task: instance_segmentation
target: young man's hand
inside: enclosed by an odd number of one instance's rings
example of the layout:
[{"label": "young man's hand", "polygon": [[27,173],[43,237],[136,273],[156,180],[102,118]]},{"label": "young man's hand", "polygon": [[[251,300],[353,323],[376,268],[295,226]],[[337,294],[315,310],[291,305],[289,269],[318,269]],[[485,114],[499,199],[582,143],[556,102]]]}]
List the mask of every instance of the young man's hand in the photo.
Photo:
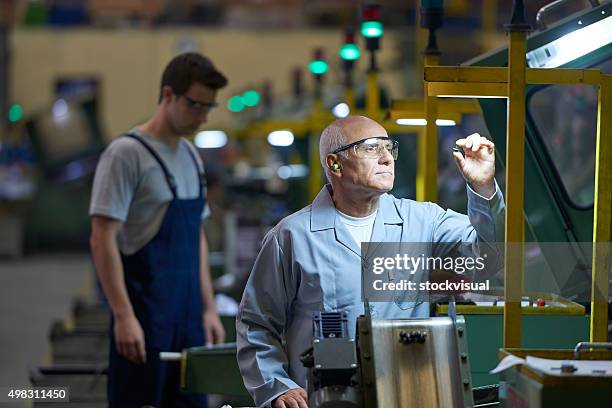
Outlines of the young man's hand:
[{"label": "young man's hand", "polygon": [[115,342],[118,353],[130,361],[137,364],[143,364],[146,362],[145,341],[144,333],[140,324],[136,317],[133,315],[129,315],[124,317],[115,318],[114,323],[114,330]]},{"label": "young man's hand", "polygon": [[218,314],[216,310],[206,310],[203,317],[204,323],[204,327],[207,345],[220,344],[224,342],[225,338],[225,331]]}]

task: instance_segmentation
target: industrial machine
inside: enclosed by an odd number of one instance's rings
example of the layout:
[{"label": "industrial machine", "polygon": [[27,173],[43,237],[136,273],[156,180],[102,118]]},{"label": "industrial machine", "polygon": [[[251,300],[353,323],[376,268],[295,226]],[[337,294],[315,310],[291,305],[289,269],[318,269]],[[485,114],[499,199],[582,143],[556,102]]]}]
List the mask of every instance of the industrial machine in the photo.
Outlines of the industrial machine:
[{"label": "industrial machine", "polygon": [[[449,316],[412,319],[373,319],[368,313],[357,320],[356,339],[349,336],[347,315],[342,312],[316,312],[313,317],[313,335],[312,346],[302,354],[302,363],[309,369],[307,377],[307,389],[310,407],[317,408],[432,407],[474,407],[474,401],[467,342],[467,334],[464,317],[455,315],[455,304],[452,300],[449,306]],[[229,383],[235,384],[240,378],[233,375],[223,381],[206,374],[206,370],[197,367],[218,366],[224,355],[235,355],[235,349],[228,345],[224,346],[188,349],[181,353],[162,353],[161,359],[180,361],[183,367],[183,383],[189,390],[223,392],[236,395]]]},{"label": "industrial machine", "polygon": [[472,392],[465,326],[463,318],[453,316],[416,319],[373,320],[367,317],[360,318],[358,322],[358,337],[363,387],[364,407],[474,407]]},{"label": "industrial machine", "polygon": [[592,343],[586,342],[577,344],[574,351],[521,349],[503,349],[499,355],[503,359],[500,365],[507,361],[514,361],[515,365],[501,372],[499,397],[501,406],[509,408],[522,407],[539,408],[556,407],[560,408],[573,407],[579,402],[582,406],[595,407],[608,407],[612,405],[612,352],[604,349],[612,349],[612,343]]},{"label": "industrial machine", "polygon": [[319,408],[330,407],[355,408],[361,406],[360,385],[360,375],[356,343],[354,338],[349,337],[347,313],[341,312],[316,312],[313,317],[313,346],[302,354],[301,360],[305,367],[309,368],[307,380],[307,388],[310,406]]},{"label": "industrial machine", "polygon": [[[580,245],[593,237],[593,221],[599,211],[595,201],[597,148],[595,127],[597,112],[606,112],[606,105],[597,106],[597,87],[588,68],[598,68],[605,76],[611,73],[612,32],[611,25],[612,3],[592,1],[593,7],[542,29],[525,41],[529,83],[524,86],[526,106],[524,156],[524,182],[525,200],[517,208],[525,221],[524,241],[536,243],[563,243],[568,249],[560,252],[558,246],[541,244],[537,263],[526,258],[524,292],[540,291],[536,298],[546,300],[546,307],[522,306],[521,296],[516,300],[519,311],[517,319],[506,326],[523,327],[517,342],[527,349],[508,348],[502,353],[526,360],[534,357],[557,361],[554,366],[571,372],[548,373],[523,363],[501,372],[500,377],[488,373],[498,361],[497,354],[503,343],[504,306],[476,304],[457,306],[460,316],[456,316],[454,305],[435,307],[438,318],[379,320],[366,315],[358,320],[355,339],[350,337],[346,317],[340,312],[319,312],[313,319],[313,345],[303,356],[303,363],[310,369],[307,385],[311,407],[462,407],[481,406],[482,400],[475,397],[474,386],[499,382],[499,402],[506,407],[530,407],[567,406],[578,400],[586,406],[610,406],[611,373],[578,376],[565,361],[572,359],[572,353],[547,350],[572,347],[577,342],[588,338],[591,309],[592,251]],[[162,359],[180,361],[183,387],[189,390],[232,395],[247,405],[249,400],[237,367],[235,343],[222,346],[190,349],[172,355],[162,354]],[[500,80],[497,74],[510,63],[508,46],[471,60],[462,67],[453,67],[459,80],[465,72],[462,68],[487,67],[492,79],[477,89],[500,89],[501,98],[481,97],[470,87],[466,93],[477,98],[488,130],[497,148],[499,168],[503,170],[508,152],[506,133],[508,121],[506,70]],[[556,67],[584,69],[583,84],[543,82],[541,68],[551,68],[548,74],[574,78],[569,71],[563,72]],[[612,361],[611,352],[587,351],[574,360]],[[609,134],[609,124],[602,115],[602,136]],[[597,320],[607,333],[608,314]],[[578,134],[581,138],[583,149],[572,149]],[[494,396],[488,406],[497,406],[497,391],[494,387]],[[428,71],[437,75],[439,86],[442,71]],[[57,337],[66,342],[73,339],[62,335]],[[561,120],[572,117],[571,123]]]}]

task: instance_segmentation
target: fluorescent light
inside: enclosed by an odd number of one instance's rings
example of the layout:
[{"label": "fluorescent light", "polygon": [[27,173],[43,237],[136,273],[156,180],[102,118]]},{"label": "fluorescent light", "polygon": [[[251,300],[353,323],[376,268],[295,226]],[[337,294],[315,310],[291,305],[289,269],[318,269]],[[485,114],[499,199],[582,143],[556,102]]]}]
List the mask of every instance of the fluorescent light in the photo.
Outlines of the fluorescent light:
[{"label": "fluorescent light", "polygon": [[[427,126],[427,120],[420,118],[400,118],[396,120],[396,124],[406,126]],[[456,124],[455,120],[443,119],[436,119],[436,126],[455,126]]]},{"label": "fluorescent light", "polygon": [[[578,28],[574,31],[563,36],[545,45],[527,53],[527,60],[529,67],[542,68],[555,68],[577,59],[606,45],[612,42],[612,17],[607,17],[584,27]],[[578,21],[577,27],[581,25],[582,21]]]},{"label": "fluorescent light", "polygon": [[284,165],[279,167],[277,171],[279,178],[284,179],[294,178],[298,178],[307,176],[309,171],[308,166],[301,164],[294,164],[290,165]]},{"label": "fluorescent light", "polygon": [[437,97],[442,98],[467,98],[472,99],[476,98],[481,99],[505,99],[509,98],[507,96],[503,96],[479,95],[436,95]]},{"label": "fluorescent light", "polygon": [[270,145],[275,146],[284,147],[292,145],[294,141],[294,136],[292,132],[288,130],[276,130],[278,131],[273,131],[268,135],[267,140]]},{"label": "fluorescent light", "polygon": [[201,131],[196,134],[194,141],[195,145],[199,148],[205,149],[220,148],[227,144],[227,136],[224,131],[216,130],[209,130],[205,131]]},{"label": "fluorescent light", "polygon": [[426,119],[403,118],[402,118],[396,120],[396,124],[406,126],[425,126],[427,123]]},{"label": "fluorescent light", "polygon": [[53,120],[57,123],[65,123],[69,117],[69,107],[67,103],[64,99],[59,99],[54,102],[52,109]]},{"label": "fluorescent light", "polygon": [[339,103],[332,108],[332,112],[335,117],[339,118],[343,118],[347,117],[350,113],[350,109],[348,105],[345,103]]}]

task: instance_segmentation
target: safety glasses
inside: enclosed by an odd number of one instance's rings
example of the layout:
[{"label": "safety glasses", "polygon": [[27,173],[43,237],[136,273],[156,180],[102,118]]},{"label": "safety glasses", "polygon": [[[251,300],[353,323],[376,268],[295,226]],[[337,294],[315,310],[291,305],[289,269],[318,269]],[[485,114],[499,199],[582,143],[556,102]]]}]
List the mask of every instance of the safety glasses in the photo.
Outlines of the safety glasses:
[{"label": "safety glasses", "polygon": [[218,106],[217,103],[205,102],[197,101],[187,96],[187,95],[182,94],[178,96],[183,97],[186,101],[189,108],[195,110],[199,112],[210,112],[210,111]]},{"label": "safety glasses", "polygon": [[354,151],[357,157],[362,158],[370,158],[377,159],[384,155],[385,150],[391,154],[394,160],[397,160],[399,143],[396,140],[380,136],[382,137],[371,137],[359,140],[350,144],[341,147],[333,151],[334,154],[353,148]]}]

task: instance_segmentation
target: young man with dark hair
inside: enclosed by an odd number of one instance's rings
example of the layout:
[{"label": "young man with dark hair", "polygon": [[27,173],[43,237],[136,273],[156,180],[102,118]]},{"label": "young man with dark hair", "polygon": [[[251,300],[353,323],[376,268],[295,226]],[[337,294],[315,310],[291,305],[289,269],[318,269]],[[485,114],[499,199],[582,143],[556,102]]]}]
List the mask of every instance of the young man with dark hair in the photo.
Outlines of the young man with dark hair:
[{"label": "young man with dark hair", "polygon": [[159,360],[160,351],[180,351],[184,348],[222,342],[225,334],[216,310],[207,259],[207,242],[200,223],[208,214],[203,163],[193,145],[182,136],[193,134],[204,122],[215,103],[217,91],[228,83],[207,57],[194,53],[177,55],[166,67],[161,80],[159,104],[153,116],[110,144],[99,161],[92,190],[90,213],[92,221],[91,248],[97,272],[112,312],[111,343],[108,373],[108,402],[110,407],[154,407],[206,406],[205,396],[179,391],[179,364],[167,364]]}]

